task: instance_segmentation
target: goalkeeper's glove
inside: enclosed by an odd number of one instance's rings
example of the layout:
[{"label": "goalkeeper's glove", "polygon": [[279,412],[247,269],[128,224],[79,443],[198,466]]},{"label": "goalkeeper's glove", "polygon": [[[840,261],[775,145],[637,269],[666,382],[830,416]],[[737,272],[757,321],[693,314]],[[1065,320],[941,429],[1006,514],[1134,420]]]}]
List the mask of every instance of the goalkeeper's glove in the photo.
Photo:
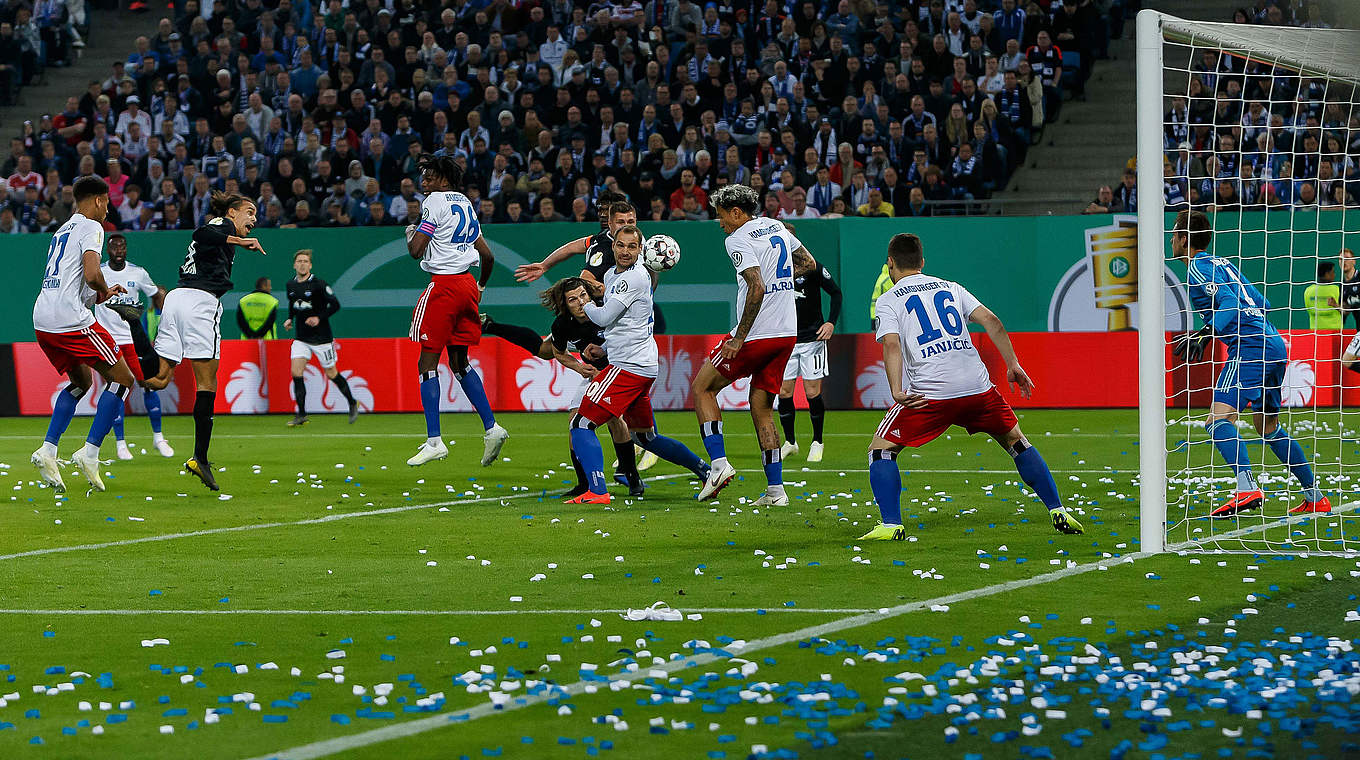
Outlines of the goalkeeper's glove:
[{"label": "goalkeeper's glove", "polygon": [[1181,358],[1188,363],[1195,363],[1201,360],[1207,348],[1214,337],[1212,325],[1206,325],[1195,331],[1179,334],[1173,338],[1173,355]]}]

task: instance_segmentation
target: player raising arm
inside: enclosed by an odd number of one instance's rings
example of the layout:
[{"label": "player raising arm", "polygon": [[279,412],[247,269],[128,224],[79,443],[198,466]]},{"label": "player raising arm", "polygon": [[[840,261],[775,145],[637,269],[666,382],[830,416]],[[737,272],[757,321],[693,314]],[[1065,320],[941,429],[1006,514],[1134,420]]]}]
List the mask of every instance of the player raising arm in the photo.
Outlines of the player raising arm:
[{"label": "player raising arm", "polygon": [[1270,305],[1256,288],[1247,282],[1229,260],[1207,253],[1214,232],[1207,216],[1200,211],[1180,211],[1172,231],[1172,254],[1186,262],[1191,302],[1204,324],[1199,331],[1179,337],[1172,351],[1192,363],[1199,360],[1206,346],[1216,337],[1226,345],[1228,357],[1215,384],[1212,404],[1205,425],[1217,450],[1235,473],[1237,482],[1235,496],[1210,512],[1213,517],[1224,518],[1263,506],[1265,494],[1256,483],[1245,443],[1241,440],[1236,425],[1237,415],[1251,406],[1254,426],[1277,458],[1285,463],[1303,488],[1303,500],[1290,513],[1328,513],[1332,505],[1317,487],[1307,456],[1279,422],[1281,391],[1288,363],[1287,346],[1275,327],[1265,317]]},{"label": "player raising arm", "polygon": [[810,254],[779,220],[759,217],[759,197],[754,189],[743,185],[728,185],[713,193],[712,204],[726,237],[726,252],[736,270],[741,317],[731,334],[716,346],[708,363],[702,364],[691,387],[705,448],[712,460],[712,471],[697,497],[704,501],[717,495],[738,473],[727,461],[717,394],[730,383],[750,376],[749,400],[767,481],[767,491],[753,503],[758,506],[782,506],[788,503],[782,480],[780,441],[773,419],[773,401],[781,388],[784,369],[792,352],[797,331],[794,300],[793,257]]},{"label": "player raising arm", "polygon": [[882,343],[886,374],[896,403],[886,414],[869,447],[869,480],[882,521],[861,540],[905,540],[900,511],[901,475],[895,460],[903,447],[921,447],[955,424],[971,433],[987,432],[1011,455],[1021,478],[1048,507],[1055,530],[1077,535],[1083,528],[1062,504],[1049,467],[1021,431],[1015,414],[991,382],[988,371],[972,342],[966,321],[983,326],[1007,365],[1007,381],[1028,399],[1035,385],[1022,368],[1001,321],[961,285],[923,274],[924,258],[921,242],[914,234],[896,234],[889,243],[887,261],[893,286],[876,300],[878,341]]},{"label": "player raising arm", "polygon": [[215,192],[210,199],[210,213],[213,218],[194,232],[182,265],[178,285],[166,297],[152,357],[140,351],[146,370],[147,358],[157,357],[159,371],[144,383],[151,390],[161,390],[171,382],[175,366],[188,359],[197,385],[194,406],[195,444],[193,456],[185,462],[185,470],[199,478],[209,490],[219,491],[208,456],[212,432],[220,351],[221,297],[232,289],[231,273],[237,246],[265,254],[258,240],[248,236],[256,223],[256,207],[252,200],[240,195]]},{"label": "player raising arm", "polygon": [[597,208],[601,213],[602,232],[571,241],[557,248],[542,261],[518,266],[515,273],[516,280],[522,282],[534,282],[554,266],[578,254],[586,254],[586,263],[580,277],[601,284],[605,273],[614,267],[613,236],[623,226],[636,224],[636,211],[623,195],[612,201],[607,201],[602,197],[597,203]]},{"label": "player raising arm", "polygon": [[[420,223],[407,228],[407,251],[430,276],[431,281],[416,305],[409,338],[421,345],[418,363],[421,402],[427,424],[427,439],[406,463],[415,466],[446,457],[449,451],[440,436],[440,386],[437,368],[441,355],[447,350],[449,367],[479,415],[485,431],[482,467],[495,462],[509,434],[496,422],[480,376],[467,360],[469,347],[480,343],[481,329],[477,305],[494,267],[494,255],[482,235],[475,209],[465,195],[455,190],[462,183],[463,169],[452,156],[434,156],[426,154],[420,160],[422,190],[426,193]],[[474,264],[479,266],[480,278],[475,280],[469,271]]]},{"label": "player raising arm", "polygon": [[97,323],[89,306],[127,292],[121,284],[107,285],[99,267],[105,232],[100,223],[108,214],[109,186],[99,177],[82,177],[72,186],[77,212],[55,232],[47,256],[41,288],[33,308],[33,323],[37,342],[55,370],[68,376],[70,383],[58,393],[44,443],[30,458],[44,480],[57,491],[65,490],[57,460],[57,444],[72,419],[79,400],[92,385],[91,367],[108,383],[101,394],[85,445],[71,458],[95,490],[105,490],[99,470],[99,448],[123,405],[135,378],[106,329]]}]

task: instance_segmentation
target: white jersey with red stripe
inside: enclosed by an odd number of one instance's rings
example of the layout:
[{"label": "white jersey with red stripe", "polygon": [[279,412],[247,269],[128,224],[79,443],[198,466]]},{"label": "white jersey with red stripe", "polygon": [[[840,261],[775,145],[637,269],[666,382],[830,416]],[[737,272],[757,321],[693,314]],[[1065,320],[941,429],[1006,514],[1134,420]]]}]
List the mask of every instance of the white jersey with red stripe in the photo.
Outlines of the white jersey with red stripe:
[{"label": "white jersey with red stripe", "polygon": [[480,260],[474,244],[481,236],[480,224],[475,209],[467,197],[461,193],[452,191],[440,191],[429,194],[422,202],[421,219],[417,227],[417,233],[426,235],[430,239],[420,264],[422,269],[432,274],[459,274],[467,271]]},{"label": "white jersey with red stripe", "polygon": [[76,212],[53,236],[46,260],[41,288],[33,309],[33,322],[35,330],[52,333],[76,331],[89,326],[96,321],[90,307],[94,304],[95,292],[86,284],[83,267],[84,253],[89,250],[101,255],[104,242],[104,231],[101,224]]},{"label": "white jersey with red stripe", "polygon": [[918,273],[903,278],[876,300],[876,311],[879,321],[876,337],[879,342],[892,333],[899,336],[903,361],[903,391],[936,400],[952,399],[982,393],[994,387],[986,367],[971,339],[968,329],[969,316],[982,304],[960,284]]},{"label": "white jersey with red stripe", "polygon": [[765,288],[765,295],[746,340],[797,336],[797,324],[793,270],[793,253],[803,246],[781,221],[758,216],[749,220],[726,238],[725,244],[727,253],[737,272],[738,293],[736,302],[739,314],[746,302],[748,286],[741,273],[752,268],[759,268]]},{"label": "white jersey with red stripe", "polygon": [[621,302],[625,310],[612,324],[604,326],[605,348],[610,364],[637,375],[650,378],[657,377],[659,370],[659,352],[653,335],[654,309],[650,275],[639,259],[633,266],[621,272],[615,267],[605,271],[604,278],[606,308],[611,300]]},{"label": "white jersey with red stripe", "polygon": [[94,307],[94,314],[97,321],[104,326],[119,345],[127,345],[132,343],[131,332],[126,322],[115,312],[106,305],[114,303],[136,305],[140,303],[143,294],[150,298],[155,295],[158,289],[145,269],[128,261],[122,270],[113,270],[107,261],[101,268],[106,284],[110,286],[115,284],[122,285],[128,292],[110,297],[107,301]]}]

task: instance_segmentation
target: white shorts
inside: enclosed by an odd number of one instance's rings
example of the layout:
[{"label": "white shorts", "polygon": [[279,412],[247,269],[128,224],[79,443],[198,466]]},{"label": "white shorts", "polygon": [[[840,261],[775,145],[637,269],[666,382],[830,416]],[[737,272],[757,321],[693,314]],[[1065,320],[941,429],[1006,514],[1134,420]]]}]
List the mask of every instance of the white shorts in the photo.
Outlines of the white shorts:
[{"label": "white shorts", "polygon": [[194,288],[176,288],[168,293],[164,302],[155,343],[155,353],[169,361],[179,363],[185,359],[198,360],[216,359],[220,357],[220,326],[222,307],[219,299],[209,292]]},{"label": "white shorts", "polygon": [[1360,357],[1360,332],[1357,332],[1348,345],[1343,353]]},{"label": "white shorts", "polygon": [[315,355],[323,369],[332,369],[337,363],[337,344],[333,342],[321,344],[310,344],[296,339],[292,341],[290,352],[290,358],[308,360]]},{"label": "white shorts", "polygon": [[590,383],[582,378],[581,381],[573,392],[567,408],[569,410],[575,410],[579,408],[584,397],[585,391]]},{"label": "white shorts", "polygon": [[786,381],[801,377],[805,380],[819,380],[828,376],[827,341],[812,341],[795,345],[785,368],[783,378]]}]

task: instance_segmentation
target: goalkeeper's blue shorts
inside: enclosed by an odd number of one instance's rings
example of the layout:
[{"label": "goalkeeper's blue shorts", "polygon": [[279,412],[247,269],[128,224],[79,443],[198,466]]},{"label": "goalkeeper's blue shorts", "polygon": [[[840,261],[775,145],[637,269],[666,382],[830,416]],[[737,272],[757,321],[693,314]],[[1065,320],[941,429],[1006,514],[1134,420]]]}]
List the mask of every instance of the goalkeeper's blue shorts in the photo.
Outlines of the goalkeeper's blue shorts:
[{"label": "goalkeeper's blue shorts", "polygon": [[1288,360],[1243,359],[1237,356],[1230,356],[1224,365],[1215,384],[1213,402],[1228,404],[1240,413],[1250,407],[1253,411],[1268,414],[1278,414],[1281,404],[1281,392]]}]

